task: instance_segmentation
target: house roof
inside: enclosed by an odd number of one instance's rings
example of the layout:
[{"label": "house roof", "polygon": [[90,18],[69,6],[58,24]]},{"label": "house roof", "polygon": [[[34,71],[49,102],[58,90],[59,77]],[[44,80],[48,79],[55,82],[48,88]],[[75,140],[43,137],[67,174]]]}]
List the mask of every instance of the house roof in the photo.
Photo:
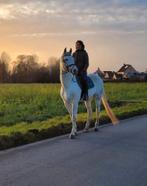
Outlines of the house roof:
[{"label": "house roof", "polygon": [[137,71],[135,69],[132,65],[128,64],[123,64],[123,66],[117,71],[120,72],[125,72],[128,68],[132,68],[132,70]]}]

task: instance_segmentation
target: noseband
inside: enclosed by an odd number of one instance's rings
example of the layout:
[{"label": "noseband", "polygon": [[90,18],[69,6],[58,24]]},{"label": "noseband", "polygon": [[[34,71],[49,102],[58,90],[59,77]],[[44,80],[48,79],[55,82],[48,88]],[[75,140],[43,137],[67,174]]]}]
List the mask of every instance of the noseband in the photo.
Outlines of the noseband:
[{"label": "noseband", "polygon": [[64,64],[64,68],[63,66],[64,70],[64,74],[65,73],[71,72],[72,73],[70,70],[70,67],[75,66],[77,65],[73,64],[67,65],[65,58],[64,60],[64,55],[62,59],[62,60]]}]

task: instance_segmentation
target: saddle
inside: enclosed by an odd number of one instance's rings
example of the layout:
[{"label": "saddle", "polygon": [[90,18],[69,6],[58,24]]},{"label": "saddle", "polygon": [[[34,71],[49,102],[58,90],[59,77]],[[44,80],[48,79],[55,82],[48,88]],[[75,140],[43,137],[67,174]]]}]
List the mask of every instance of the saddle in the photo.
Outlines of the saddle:
[{"label": "saddle", "polygon": [[[86,96],[83,89],[82,90],[82,85],[80,81],[80,79],[77,75],[76,80],[77,78],[77,82],[80,87],[82,91],[81,92],[81,96],[80,100],[82,101],[86,99],[87,98],[82,96]],[[90,77],[87,76],[86,81],[87,79],[87,82],[88,90],[94,87],[94,84]],[[87,94],[87,96],[88,96],[88,95]]]}]

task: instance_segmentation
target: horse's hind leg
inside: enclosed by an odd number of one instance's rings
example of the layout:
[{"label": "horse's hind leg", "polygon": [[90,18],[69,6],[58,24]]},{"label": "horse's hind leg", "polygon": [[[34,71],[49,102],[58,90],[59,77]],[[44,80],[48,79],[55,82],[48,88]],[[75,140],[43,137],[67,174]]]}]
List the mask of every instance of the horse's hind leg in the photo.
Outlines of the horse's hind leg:
[{"label": "horse's hind leg", "polygon": [[97,97],[96,98],[96,118],[94,130],[97,131],[98,131],[99,123],[99,116],[101,105],[101,99]]},{"label": "horse's hind leg", "polygon": [[92,117],[92,112],[91,101],[93,100],[89,99],[86,101],[85,100],[85,104],[87,111],[87,120],[84,130],[84,132],[87,132],[90,126],[90,124]]}]

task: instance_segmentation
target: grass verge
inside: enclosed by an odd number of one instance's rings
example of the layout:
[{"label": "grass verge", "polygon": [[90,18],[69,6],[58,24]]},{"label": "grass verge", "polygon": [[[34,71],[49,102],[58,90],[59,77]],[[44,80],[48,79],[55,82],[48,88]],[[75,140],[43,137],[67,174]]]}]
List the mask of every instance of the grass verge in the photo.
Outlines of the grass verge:
[{"label": "grass verge", "polygon": [[[69,133],[71,129],[71,126],[69,114],[64,116],[58,116],[44,121],[38,122],[40,121],[35,121],[31,123],[26,122],[22,122],[18,123],[14,126],[2,126],[0,129],[0,150],[8,149],[9,148],[30,143],[49,138]],[[113,110],[116,115],[119,119],[124,119],[135,116],[145,114],[147,114],[147,102],[143,102],[129,103],[121,106],[119,107],[114,107]],[[87,115],[85,114],[87,113],[82,113],[78,114],[78,121],[77,119],[78,130],[82,130],[84,127]],[[110,122],[109,118],[108,117],[105,112],[106,111],[102,111],[100,115],[100,125],[106,124],[106,123]],[[95,126],[94,125],[94,119],[96,118],[93,118],[93,123],[92,121],[91,127]]]}]

